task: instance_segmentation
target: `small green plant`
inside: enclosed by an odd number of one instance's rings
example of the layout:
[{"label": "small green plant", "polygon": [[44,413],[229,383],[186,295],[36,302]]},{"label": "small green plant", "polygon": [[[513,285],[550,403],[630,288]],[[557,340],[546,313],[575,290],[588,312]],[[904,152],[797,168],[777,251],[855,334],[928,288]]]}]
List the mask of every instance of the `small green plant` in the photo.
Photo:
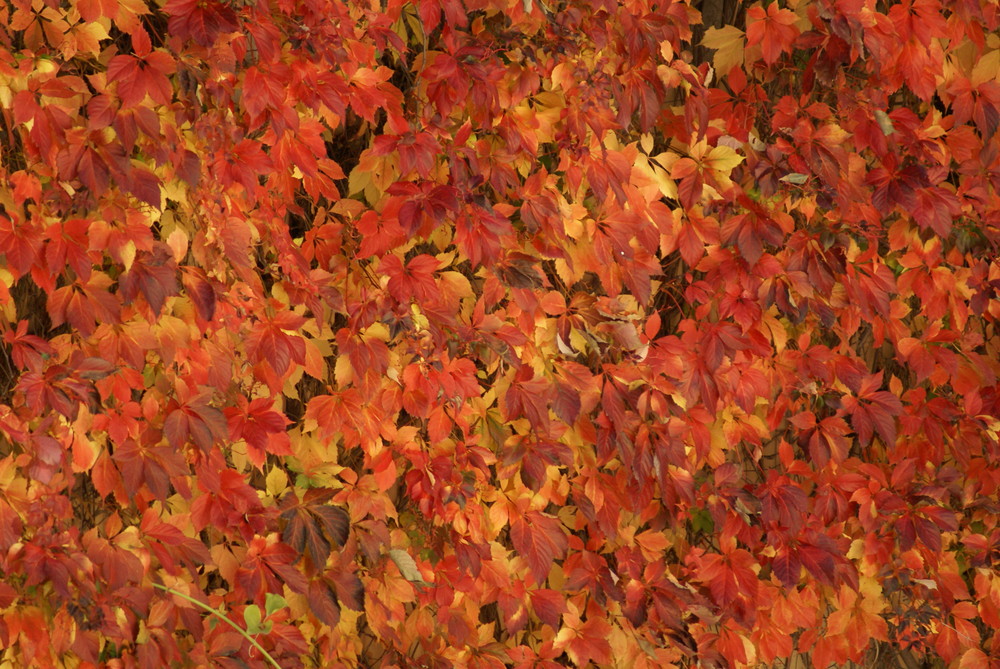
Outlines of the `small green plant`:
[{"label": "small green plant", "polygon": [[[153,586],[187,601],[212,614],[233,628],[261,653],[267,662],[277,669],[281,669],[280,664],[250,635],[270,632],[272,624],[269,620],[262,623],[261,612],[257,605],[251,605],[244,610],[244,618],[247,625],[246,631],[222,612],[202,602],[172,588],[153,582]],[[267,597],[266,609],[267,615],[284,606],[284,599],[270,592]]]}]

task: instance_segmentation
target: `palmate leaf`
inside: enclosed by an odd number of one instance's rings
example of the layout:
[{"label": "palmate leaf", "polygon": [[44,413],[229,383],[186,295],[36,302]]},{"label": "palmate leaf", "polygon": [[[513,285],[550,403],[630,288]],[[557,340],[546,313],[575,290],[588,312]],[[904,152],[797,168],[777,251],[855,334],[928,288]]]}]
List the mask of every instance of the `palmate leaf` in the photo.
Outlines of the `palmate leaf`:
[{"label": "palmate leaf", "polygon": [[282,511],[280,516],[285,523],[281,539],[292,548],[301,558],[307,556],[314,570],[323,570],[334,546],[340,548],[346,544],[350,525],[350,518],[343,509],[326,503],[333,492],[320,489],[310,489],[300,503],[295,492],[288,493],[281,502]]},{"label": "palmate leaf", "polygon": [[734,26],[730,25],[721,28],[711,27],[707,29],[702,44],[707,47],[716,50],[713,59],[714,66],[720,76],[728,75],[732,68],[743,65],[745,54],[745,36],[742,30]]},{"label": "palmate leaf", "polygon": [[761,45],[765,62],[769,64],[776,62],[782,53],[790,53],[795,39],[800,32],[795,25],[798,19],[794,12],[788,9],[779,9],[778,3],[769,3],[766,10],[759,6],[754,6],[748,11],[747,34],[747,46]]},{"label": "palmate leaf", "polygon": [[284,512],[281,516],[286,522],[282,535],[282,540],[290,546],[300,555],[309,557],[313,565],[324,566],[332,548],[330,542],[324,534],[321,526],[316,517],[307,510],[302,508],[294,508]]}]

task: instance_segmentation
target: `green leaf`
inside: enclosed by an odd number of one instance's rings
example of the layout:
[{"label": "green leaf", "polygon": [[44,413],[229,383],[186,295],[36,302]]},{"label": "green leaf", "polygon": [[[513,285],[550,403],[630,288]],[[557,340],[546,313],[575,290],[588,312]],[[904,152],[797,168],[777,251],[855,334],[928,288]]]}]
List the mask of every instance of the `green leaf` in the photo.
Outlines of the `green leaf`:
[{"label": "green leaf", "polygon": [[247,632],[252,635],[263,634],[269,634],[274,624],[270,621],[262,622],[262,615],[260,609],[257,605],[250,605],[244,611],[244,620],[246,624]]},{"label": "green leaf", "polygon": [[258,633],[253,631],[260,626],[262,620],[261,611],[257,605],[249,605],[244,611],[244,619],[248,632],[252,634]]},{"label": "green leaf", "polygon": [[287,606],[286,600],[281,596],[274,593],[267,593],[266,597],[265,610],[268,617],[277,611]]},{"label": "green leaf", "polygon": [[691,513],[691,523],[694,531],[700,531],[706,533],[710,533],[714,531],[714,522],[710,512],[704,509],[693,509]]}]

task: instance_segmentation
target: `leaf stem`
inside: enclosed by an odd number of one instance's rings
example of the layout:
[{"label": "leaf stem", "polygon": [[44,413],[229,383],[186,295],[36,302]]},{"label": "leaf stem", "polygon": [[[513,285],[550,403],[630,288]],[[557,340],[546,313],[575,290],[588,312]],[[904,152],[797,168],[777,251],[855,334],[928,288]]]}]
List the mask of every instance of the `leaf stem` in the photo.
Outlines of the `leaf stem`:
[{"label": "leaf stem", "polygon": [[216,616],[234,629],[250,643],[253,647],[257,649],[270,664],[277,669],[281,669],[281,667],[277,662],[261,645],[242,628],[236,623],[220,611],[215,609],[204,603],[188,595],[167,586],[157,583],[152,583],[153,586],[185,600]]}]

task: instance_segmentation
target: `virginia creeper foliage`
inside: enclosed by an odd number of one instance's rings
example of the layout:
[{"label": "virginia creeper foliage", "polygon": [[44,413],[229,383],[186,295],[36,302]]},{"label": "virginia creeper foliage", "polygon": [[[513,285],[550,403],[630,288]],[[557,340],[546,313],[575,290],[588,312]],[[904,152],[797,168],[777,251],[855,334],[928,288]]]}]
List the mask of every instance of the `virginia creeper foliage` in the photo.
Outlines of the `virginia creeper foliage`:
[{"label": "virginia creeper foliage", "polygon": [[0,11],[0,667],[263,667],[263,655],[218,616],[233,621],[284,667],[770,667],[801,654],[816,667],[888,657],[965,668],[1000,667],[1000,260],[1000,9],[988,0],[747,0],[217,0],[9,0]]}]

